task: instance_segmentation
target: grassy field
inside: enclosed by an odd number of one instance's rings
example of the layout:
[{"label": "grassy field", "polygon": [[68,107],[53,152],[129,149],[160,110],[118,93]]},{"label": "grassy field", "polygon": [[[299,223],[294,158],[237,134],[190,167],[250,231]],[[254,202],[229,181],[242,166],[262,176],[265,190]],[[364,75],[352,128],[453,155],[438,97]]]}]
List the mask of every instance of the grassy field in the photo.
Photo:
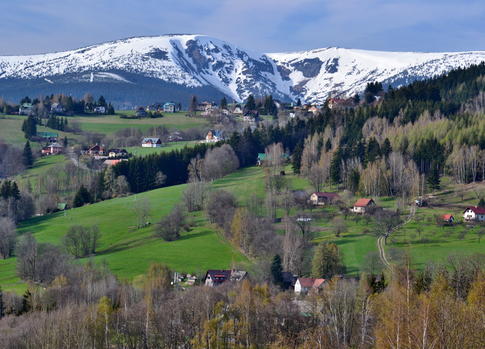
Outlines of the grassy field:
[{"label": "grassy field", "polygon": [[[180,272],[193,272],[200,273],[209,268],[227,268],[234,262],[245,262],[245,258],[224,240],[207,221],[202,212],[192,215],[196,226],[176,242],[165,242],[153,236],[153,225],[139,230],[135,230],[136,218],[133,208],[136,201],[146,198],[151,202],[151,222],[155,223],[181,199],[185,184],[152,191],[128,197],[110,200],[57,214],[32,219],[20,226],[19,233],[33,232],[39,241],[58,244],[71,225],[78,224],[90,225],[97,224],[103,234],[95,261],[106,261],[115,274],[121,278],[131,279],[144,273],[151,262],[161,262]],[[451,212],[460,221],[463,206],[476,204],[476,194],[485,191],[485,184],[463,187],[463,195],[456,195],[457,187],[447,183],[443,190],[430,197],[431,207],[418,208],[415,219],[394,233],[388,240],[387,250],[392,262],[394,257],[393,249],[409,252],[415,267],[422,268],[428,261],[444,261],[450,254],[461,253],[468,254],[485,251],[485,236],[479,244],[477,232],[480,227],[470,227],[460,223],[450,227],[441,227],[436,224],[435,216]],[[374,223],[372,219],[352,214],[344,217],[335,206],[318,207],[306,213],[314,214],[313,229],[316,243],[324,241],[337,243],[343,253],[348,273],[355,276],[369,264],[369,257],[377,253]],[[253,167],[243,169],[214,182],[211,187],[232,191],[236,196],[243,206],[253,194],[261,197],[265,195],[264,173],[261,168]],[[0,261],[0,283],[4,289],[21,290],[23,285],[15,275],[15,259]],[[292,189],[310,189],[307,182],[287,171],[286,178]],[[336,237],[332,220],[338,215],[344,219],[346,230],[340,237]],[[397,201],[393,198],[376,198],[377,205],[389,209],[395,209]],[[277,231],[283,232],[282,226],[276,224]],[[278,211],[278,216],[282,217],[282,212]],[[43,170],[41,164],[37,171]],[[404,211],[403,218],[408,214]]]},{"label": "grassy field", "polygon": [[178,150],[182,149],[187,146],[189,147],[196,144],[198,141],[181,141],[177,142],[171,142],[158,148],[154,148],[132,147],[127,147],[126,150],[135,156],[143,156],[165,152],[169,152],[173,150]]},{"label": "grassy field", "polygon": [[[245,262],[246,258],[228,244],[210,225],[202,213],[195,214],[192,218],[196,225],[187,233],[183,233],[181,239],[173,242],[166,242],[153,236],[154,225],[139,230],[135,229],[136,221],[136,215],[133,206],[137,200],[148,199],[151,205],[151,211],[150,222],[155,223],[170,211],[172,207],[180,201],[185,185],[180,185],[160,189],[128,197],[104,201],[99,203],[46,216],[33,218],[20,226],[19,233],[32,232],[39,241],[59,244],[63,236],[72,225],[80,224],[89,225],[97,224],[102,234],[97,254],[93,259],[99,262],[106,262],[114,273],[122,279],[131,279],[144,273],[152,262],[161,262],[166,264],[174,270],[181,272],[201,273],[208,269],[227,268],[234,263]],[[0,284],[2,288],[9,290],[19,290],[22,284],[15,274],[15,258],[0,262]]]},{"label": "grassy field", "polygon": [[202,127],[208,125],[207,120],[197,117],[186,117],[184,112],[179,113],[165,114],[163,118],[124,119],[118,115],[106,116],[80,116],[70,117],[69,122],[78,122],[82,130],[87,131],[106,134],[110,134],[125,128],[138,128],[141,130],[146,130],[151,127],[164,126],[170,129],[175,129],[184,130],[192,128]]}]

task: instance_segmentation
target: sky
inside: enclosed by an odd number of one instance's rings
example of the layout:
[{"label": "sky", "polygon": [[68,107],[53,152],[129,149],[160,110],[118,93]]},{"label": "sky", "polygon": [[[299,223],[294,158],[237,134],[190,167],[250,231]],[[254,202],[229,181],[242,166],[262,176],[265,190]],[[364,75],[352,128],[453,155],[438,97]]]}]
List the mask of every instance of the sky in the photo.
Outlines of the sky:
[{"label": "sky", "polygon": [[36,0],[0,0],[0,7],[0,55],[13,55],[43,53],[73,49],[89,45],[128,37],[177,33],[206,34],[235,44],[244,49],[259,53],[296,51],[333,46],[352,48],[394,51],[454,51],[485,50],[485,0],[266,0]]}]

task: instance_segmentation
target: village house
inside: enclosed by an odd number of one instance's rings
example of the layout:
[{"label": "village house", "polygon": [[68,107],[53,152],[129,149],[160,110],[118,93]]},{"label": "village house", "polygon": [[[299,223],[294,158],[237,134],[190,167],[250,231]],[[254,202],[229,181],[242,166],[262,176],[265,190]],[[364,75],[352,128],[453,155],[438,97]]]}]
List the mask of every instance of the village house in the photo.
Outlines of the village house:
[{"label": "village house", "polygon": [[340,198],[338,194],[337,193],[325,192],[315,192],[311,194],[310,198],[310,202],[314,205],[327,205],[335,202],[339,200]]},{"label": "village house", "polygon": [[467,207],[464,212],[463,215],[465,221],[474,221],[481,222],[485,221],[485,208],[481,207],[473,206],[475,207]]},{"label": "village house", "polygon": [[111,158],[123,158],[128,156],[128,152],[124,149],[110,149],[108,152],[108,157]]},{"label": "village house", "polygon": [[294,288],[294,292],[297,294],[305,294],[309,292],[311,290],[317,290],[321,288],[324,284],[326,280],[322,278],[298,278],[295,283]]},{"label": "village house", "polygon": [[365,214],[367,212],[371,209],[375,207],[376,207],[376,205],[373,199],[364,198],[360,198],[353,206],[352,211],[355,213]]},{"label": "village house", "polygon": [[50,112],[53,114],[61,114],[65,111],[63,106],[59,103],[54,103],[51,105]]},{"label": "village house", "polygon": [[223,134],[223,132],[219,130],[209,130],[207,134],[205,140],[206,143],[215,143],[223,140],[224,139]]},{"label": "village house", "polygon": [[28,116],[33,115],[34,109],[33,105],[30,103],[23,103],[19,108],[19,115],[26,115]]},{"label": "village house", "polygon": [[43,147],[41,151],[42,155],[54,155],[62,153],[63,150],[63,146],[58,143],[53,143],[45,147]]},{"label": "village house", "polygon": [[218,106],[213,102],[203,101],[197,105],[197,111],[202,111],[209,112],[216,108]]},{"label": "village house", "polygon": [[219,285],[227,281],[238,282],[244,279],[247,275],[247,271],[231,270],[208,270],[205,277],[205,285],[211,287]]},{"label": "village house", "polygon": [[314,106],[310,106],[307,111],[313,113],[315,115],[317,115],[319,112],[320,111],[318,107]]},{"label": "village house", "polygon": [[106,112],[106,107],[104,106],[98,106],[94,108],[94,113],[99,114],[105,114]]},{"label": "village house", "polygon": [[442,214],[442,219],[445,224],[450,224],[450,225],[454,223],[455,219],[453,215],[451,214],[444,214],[443,216]]},{"label": "village house", "polygon": [[345,99],[343,98],[336,97],[334,98],[330,98],[327,102],[328,108],[331,109],[338,109],[336,108],[343,109],[347,109],[351,108],[355,106],[355,104],[352,98]]},{"label": "village house", "polygon": [[242,110],[241,106],[237,105],[233,108],[232,113],[235,114],[243,114],[243,108]]},{"label": "village house", "polygon": [[148,148],[152,148],[161,147],[162,143],[160,139],[161,138],[144,138],[142,141],[142,147]]},{"label": "village house", "polygon": [[170,102],[165,102],[163,106],[163,112],[170,113],[174,113],[180,110],[177,105],[176,103]]},{"label": "village house", "polygon": [[104,156],[105,154],[105,148],[102,146],[98,144],[95,145],[90,147],[86,152],[88,155],[95,156]]}]

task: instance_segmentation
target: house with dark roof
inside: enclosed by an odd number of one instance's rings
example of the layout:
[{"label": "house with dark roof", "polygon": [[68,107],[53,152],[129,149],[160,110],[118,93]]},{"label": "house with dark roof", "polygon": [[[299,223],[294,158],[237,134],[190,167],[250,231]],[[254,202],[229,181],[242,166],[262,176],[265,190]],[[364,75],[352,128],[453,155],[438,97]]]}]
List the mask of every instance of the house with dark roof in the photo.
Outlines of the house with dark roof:
[{"label": "house with dark roof", "polygon": [[367,212],[371,209],[375,207],[376,207],[376,205],[373,199],[365,198],[361,198],[354,203],[352,210],[355,213],[365,214]]},{"label": "house with dark roof", "polygon": [[340,196],[336,193],[328,192],[315,192],[310,195],[310,202],[314,205],[326,205],[331,204],[339,200]]},{"label": "house with dark roof", "polygon": [[149,137],[142,139],[142,147],[151,147],[149,148],[161,147],[162,143],[160,138]]},{"label": "house with dark roof", "polygon": [[474,221],[481,222],[485,221],[485,208],[476,206],[472,207],[467,207],[463,213],[464,220],[467,221]]},{"label": "house with dark roof", "polygon": [[326,280],[322,278],[298,278],[295,283],[294,290],[295,293],[300,294],[305,294],[309,292],[311,290],[317,290],[321,288],[324,284]]},{"label": "house with dark roof", "polygon": [[205,285],[211,287],[219,285],[227,281],[236,282],[243,280],[247,275],[247,271],[233,270],[208,270],[205,277]]}]

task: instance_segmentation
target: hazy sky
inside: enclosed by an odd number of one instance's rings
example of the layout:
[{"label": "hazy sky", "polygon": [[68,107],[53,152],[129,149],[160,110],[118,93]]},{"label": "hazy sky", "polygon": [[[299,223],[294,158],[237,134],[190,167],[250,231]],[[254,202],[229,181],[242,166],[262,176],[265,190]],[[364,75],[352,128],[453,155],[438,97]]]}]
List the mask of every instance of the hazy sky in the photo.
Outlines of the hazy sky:
[{"label": "hazy sky", "polygon": [[485,0],[270,0],[43,0],[0,0],[0,55],[39,53],[71,49],[105,41],[135,36],[175,33],[195,33],[211,35],[233,43],[243,48],[258,52],[290,51],[333,46],[381,50],[440,51],[485,50]]}]

